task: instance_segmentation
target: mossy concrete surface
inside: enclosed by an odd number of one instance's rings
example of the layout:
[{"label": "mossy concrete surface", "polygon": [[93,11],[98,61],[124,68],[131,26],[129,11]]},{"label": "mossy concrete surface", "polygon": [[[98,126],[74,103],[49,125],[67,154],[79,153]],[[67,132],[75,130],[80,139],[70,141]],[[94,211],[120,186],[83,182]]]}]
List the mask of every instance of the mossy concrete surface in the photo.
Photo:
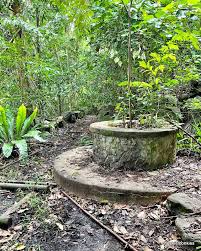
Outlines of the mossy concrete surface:
[{"label": "mossy concrete surface", "polygon": [[164,165],[174,163],[176,156],[176,136],[177,128],[157,128],[140,130],[138,129],[121,128],[115,125],[121,122],[115,122],[113,126],[112,121],[105,121],[103,122],[97,122],[90,125],[90,129],[93,134],[94,150],[94,155],[95,159],[99,164],[103,165],[107,168],[114,169],[119,169],[124,168],[131,170],[153,170],[164,167]]},{"label": "mossy concrete surface", "polygon": [[93,152],[92,147],[86,146],[80,147],[65,152],[56,158],[54,168],[54,176],[57,183],[66,190],[75,193],[75,194],[98,199],[103,200],[109,200],[125,202],[131,201],[137,203],[142,204],[146,204],[160,201],[161,199],[165,199],[168,195],[172,194],[177,189],[171,188],[159,189],[146,182],[134,182],[127,177],[122,176],[120,180],[115,179],[112,175],[108,176],[105,175],[100,172],[100,166],[93,161]]}]

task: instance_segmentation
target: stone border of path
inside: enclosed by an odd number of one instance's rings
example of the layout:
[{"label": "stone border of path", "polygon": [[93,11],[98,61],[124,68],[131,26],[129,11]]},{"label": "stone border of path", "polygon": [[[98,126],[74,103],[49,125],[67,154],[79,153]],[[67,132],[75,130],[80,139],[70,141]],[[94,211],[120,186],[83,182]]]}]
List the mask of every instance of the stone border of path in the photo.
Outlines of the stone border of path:
[{"label": "stone border of path", "polygon": [[102,174],[96,170],[99,168],[98,164],[93,161],[92,158],[93,155],[91,146],[85,146],[73,149],[63,153],[56,158],[54,165],[54,176],[57,183],[67,191],[75,193],[77,195],[94,198],[101,200],[106,200],[126,202],[130,201],[141,204],[145,204],[157,202],[167,198],[171,194],[175,192],[175,189],[162,189],[164,188],[159,189],[155,187],[148,183],[138,182],[132,182],[122,176],[120,181],[116,181],[110,177],[102,175]]},{"label": "stone border of path", "polygon": [[190,196],[184,193],[177,193],[170,195],[167,199],[167,205],[172,214],[176,216],[175,224],[178,231],[179,232],[184,243],[188,243],[190,246],[197,245],[201,245],[201,199],[199,199],[195,196]]}]

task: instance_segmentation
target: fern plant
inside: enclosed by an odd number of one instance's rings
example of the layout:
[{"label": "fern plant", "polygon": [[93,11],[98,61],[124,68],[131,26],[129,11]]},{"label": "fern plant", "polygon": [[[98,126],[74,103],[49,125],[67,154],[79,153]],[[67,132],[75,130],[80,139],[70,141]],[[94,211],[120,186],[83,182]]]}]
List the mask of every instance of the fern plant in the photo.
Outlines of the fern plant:
[{"label": "fern plant", "polygon": [[40,133],[40,131],[36,129],[32,126],[33,122],[37,115],[37,108],[35,108],[31,115],[27,117],[27,111],[26,107],[22,104],[18,109],[17,115],[15,119],[15,117],[11,112],[6,110],[4,107],[0,106],[0,143],[2,150],[3,155],[7,158],[10,157],[14,149],[17,148],[19,151],[19,155],[20,159],[26,159],[28,155],[28,145],[27,143],[28,139],[33,138],[40,141],[45,141],[41,138]]}]

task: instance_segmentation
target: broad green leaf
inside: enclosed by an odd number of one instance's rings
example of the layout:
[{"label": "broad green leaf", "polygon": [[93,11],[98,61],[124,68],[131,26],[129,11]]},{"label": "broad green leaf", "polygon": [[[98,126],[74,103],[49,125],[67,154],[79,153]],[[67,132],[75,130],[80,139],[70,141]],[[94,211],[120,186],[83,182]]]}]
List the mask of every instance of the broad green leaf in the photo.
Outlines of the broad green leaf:
[{"label": "broad green leaf", "polygon": [[22,137],[27,138],[33,138],[41,142],[45,142],[45,141],[40,135],[40,131],[36,130],[31,130]]},{"label": "broad green leaf", "polygon": [[152,88],[152,85],[148,83],[144,82],[136,81],[132,82],[131,81],[131,86],[134,87],[151,88]]},{"label": "broad green leaf", "polygon": [[3,155],[7,158],[9,158],[11,156],[13,149],[13,144],[11,143],[4,143],[2,149]]},{"label": "broad green leaf", "polygon": [[170,12],[174,10],[175,3],[173,2],[171,2],[171,3],[167,5],[167,6],[163,8],[163,11],[168,12]]},{"label": "broad green leaf", "polygon": [[179,49],[178,45],[174,44],[169,42],[168,45],[169,48],[173,50],[179,50]]},{"label": "broad green leaf", "polygon": [[[126,5],[130,3],[132,1],[128,0],[123,0],[124,4],[126,4]],[[118,0],[120,3],[121,1]],[[116,0],[116,1],[117,1],[117,0]]]},{"label": "broad green leaf", "polygon": [[154,17],[153,15],[149,15],[146,11],[143,11],[143,19],[144,21],[148,21],[155,18]]},{"label": "broad green leaf", "polygon": [[165,54],[162,58],[163,61],[164,59],[164,61],[168,59],[172,60],[172,61],[176,62],[176,56],[174,54],[170,53],[169,54]]},{"label": "broad green leaf", "polygon": [[166,15],[165,11],[161,10],[160,10],[156,12],[155,17],[160,18]]},{"label": "broad green leaf", "polygon": [[140,66],[146,69],[147,69],[147,65],[145,61],[140,61],[139,64]]},{"label": "broad green leaf", "polygon": [[200,0],[188,0],[188,4],[191,5],[195,5],[200,3]]},{"label": "broad green leaf", "polygon": [[6,111],[6,115],[8,126],[8,141],[11,142],[9,141],[13,140],[14,134],[14,122],[15,118],[13,112],[12,112],[9,110]]},{"label": "broad green leaf", "polygon": [[157,53],[151,53],[150,56],[154,58],[157,62],[160,62],[161,60],[161,56]]},{"label": "broad green leaf", "polygon": [[24,122],[26,118],[26,106],[25,108],[24,104],[23,104],[19,107],[17,116],[16,121],[16,132],[18,137],[20,134],[20,132],[22,128]]},{"label": "broad green leaf", "polygon": [[163,65],[159,65],[158,68],[161,72],[163,72],[165,68],[165,66]]},{"label": "broad green leaf", "polygon": [[0,124],[1,124],[4,131],[4,134],[7,140],[8,140],[9,134],[9,127],[8,123],[5,109],[1,106],[0,107]]},{"label": "broad green leaf", "polygon": [[27,132],[30,128],[33,122],[36,117],[38,109],[36,107],[33,112],[24,122],[20,135],[21,137],[25,134],[27,133]]},{"label": "broad green leaf", "polygon": [[25,139],[20,139],[22,140],[16,140],[12,141],[13,145],[14,143],[15,145],[19,150],[19,156],[20,160],[26,159],[28,156],[28,148],[27,143]]},{"label": "broad green leaf", "polygon": [[0,125],[0,141],[3,141],[1,142],[7,141],[7,135],[5,133],[4,129],[2,125]]},{"label": "broad green leaf", "polygon": [[128,86],[128,81],[125,81],[118,83],[118,86],[123,87]]},{"label": "broad green leaf", "polygon": [[157,86],[158,85],[160,81],[159,77],[158,79],[157,77],[154,82]]},{"label": "broad green leaf", "polygon": [[114,62],[117,63],[118,63],[120,59],[117,57],[115,57]]}]

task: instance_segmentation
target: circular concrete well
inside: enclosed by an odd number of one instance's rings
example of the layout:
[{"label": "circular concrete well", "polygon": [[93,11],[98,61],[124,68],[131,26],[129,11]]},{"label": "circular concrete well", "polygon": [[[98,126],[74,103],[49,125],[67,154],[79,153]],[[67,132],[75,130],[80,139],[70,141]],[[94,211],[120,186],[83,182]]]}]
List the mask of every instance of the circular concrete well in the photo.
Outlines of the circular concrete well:
[{"label": "circular concrete well", "polygon": [[111,122],[113,121],[106,121],[102,122],[97,122],[90,125],[90,129],[93,134],[94,150],[94,157],[95,161],[101,165],[103,165],[107,168],[118,169],[122,168],[132,170],[153,170],[158,169],[163,167],[167,164],[171,164],[175,161],[176,155],[176,138],[177,128],[164,128],[142,129],[144,130],[129,128],[124,128],[118,127],[119,121]]}]

